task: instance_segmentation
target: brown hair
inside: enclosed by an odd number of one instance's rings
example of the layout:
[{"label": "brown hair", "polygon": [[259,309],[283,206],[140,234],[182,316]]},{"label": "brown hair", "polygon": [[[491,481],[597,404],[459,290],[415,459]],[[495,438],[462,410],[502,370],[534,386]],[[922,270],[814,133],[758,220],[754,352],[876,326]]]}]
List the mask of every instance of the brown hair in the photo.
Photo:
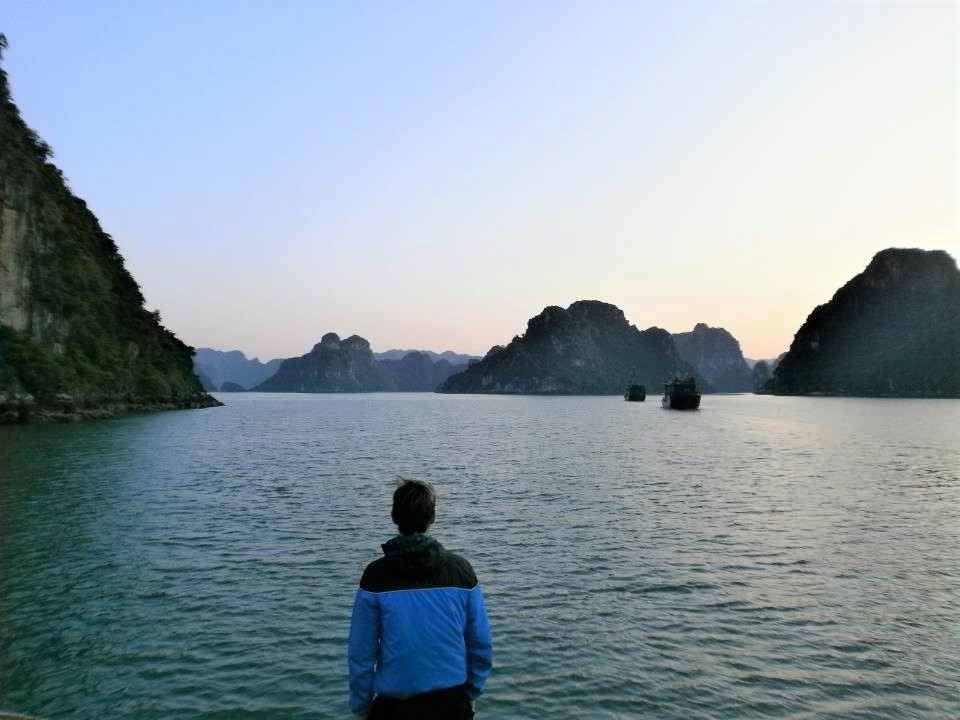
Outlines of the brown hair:
[{"label": "brown hair", "polygon": [[391,518],[398,527],[401,534],[406,535],[414,533],[425,533],[430,525],[434,522],[436,497],[433,487],[427,482],[411,478],[398,477],[397,482],[397,487],[393,495],[393,504]]}]

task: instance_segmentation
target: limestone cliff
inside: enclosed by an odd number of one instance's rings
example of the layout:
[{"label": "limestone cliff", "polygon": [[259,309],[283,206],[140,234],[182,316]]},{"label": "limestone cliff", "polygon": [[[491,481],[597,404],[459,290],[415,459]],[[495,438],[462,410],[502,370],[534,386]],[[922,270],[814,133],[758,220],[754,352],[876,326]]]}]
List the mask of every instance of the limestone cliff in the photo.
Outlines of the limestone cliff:
[{"label": "limestone cliff", "polygon": [[641,331],[627,321],[622,310],[613,305],[597,301],[578,301],[566,308],[551,306],[529,320],[525,334],[515,337],[506,347],[496,346],[481,360],[460,373],[452,376],[440,387],[439,392],[458,393],[557,394],[622,394],[629,384],[643,384],[656,393],[665,380],[679,373],[694,373],[693,369],[678,356],[670,333],[656,327]]},{"label": "limestone cliff", "polygon": [[389,376],[374,358],[368,341],[356,334],[341,341],[336,333],[326,333],[310,352],[305,355],[285,360],[281,363],[276,373],[253,389],[262,392],[305,392],[312,393],[335,392],[363,392],[392,390],[393,386]]},{"label": "limestone cliff", "polygon": [[888,249],[877,253],[865,270],[840,288],[829,302],[815,308],[795,335],[790,349],[774,371],[772,390],[777,394],[815,394],[916,397],[960,397],[960,272],[954,259],[945,252],[914,249]]},{"label": "limestone cliff", "polygon": [[746,392],[754,389],[751,371],[744,358],[738,341],[725,328],[711,327],[703,323],[697,323],[692,332],[676,333],[672,336],[680,356],[694,367],[718,392]]},{"label": "limestone cliff", "polygon": [[[142,292],[125,267],[117,246],[82,200],[72,194],[59,170],[49,160],[51,150],[25,123],[11,97],[6,73],[0,68],[0,422],[107,415],[126,409],[193,407],[219,404],[203,392],[192,368],[191,350],[160,324],[158,314],[144,309]],[[7,43],[0,35],[0,54]]]}]

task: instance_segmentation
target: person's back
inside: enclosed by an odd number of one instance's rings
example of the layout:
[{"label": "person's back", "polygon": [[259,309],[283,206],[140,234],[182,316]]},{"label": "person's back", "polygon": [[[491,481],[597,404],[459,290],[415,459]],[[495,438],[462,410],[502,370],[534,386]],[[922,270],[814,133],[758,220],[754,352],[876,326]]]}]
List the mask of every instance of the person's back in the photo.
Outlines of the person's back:
[{"label": "person's back", "polygon": [[482,593],[468,561],[446,550],[435,540],[425,533],[434,518],[434,496],[429,484],[405,479],[395,492],[392,517],[402,533],[383,545],[384,557],[371,563],[363,574],[355,600],[349,640],[350,708],[358,714],[368,713],[370,719],[405,718],[453,720],[472,717],[472,701],[481,694],[492,663],[492,644]]}]

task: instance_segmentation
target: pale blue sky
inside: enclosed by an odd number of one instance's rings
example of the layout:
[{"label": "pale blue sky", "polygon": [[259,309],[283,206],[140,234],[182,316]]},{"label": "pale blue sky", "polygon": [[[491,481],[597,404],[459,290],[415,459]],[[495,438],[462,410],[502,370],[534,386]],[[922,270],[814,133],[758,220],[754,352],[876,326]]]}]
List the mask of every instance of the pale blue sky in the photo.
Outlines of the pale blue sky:
[{"label": "pale blue sky", "polygon": [[117,241],[149,303],[186,342],[267,357],[301,354],[328,331],[366,336],[377,350],[399,346],[479,352],[510,339],[544,306],[588,298],[614,301],[640,328],[656,325],[683,332],[700,321],[729,328],[754,358],[782,352],[807,314],[886,246],[943,247],[958,257],[958,7],[950,2],[278,2],[1,0],[0,28],[10,40],[5,65],[23,116],[55,150],[56,162]]}]

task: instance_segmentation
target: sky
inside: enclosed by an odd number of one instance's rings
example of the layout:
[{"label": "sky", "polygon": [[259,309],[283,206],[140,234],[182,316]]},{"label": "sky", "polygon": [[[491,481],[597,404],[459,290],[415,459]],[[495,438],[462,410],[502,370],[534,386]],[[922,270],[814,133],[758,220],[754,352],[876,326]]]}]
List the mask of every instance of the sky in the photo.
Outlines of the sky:
[{"label": "sky", "polygon": [[476,353],[511,340],[542,308],[590,298],[615,303],[641,329],[656,325],[680,333],[701,322],[730,329],[748,357],[769,358],[783,352],[808,314],[887,246],[943,249],[960,258],[958,210],[958,4],[951,2],[898,2],[519,0],[485,2],[234,0],[0,0],[0,29],[10,42],[4,62],[22,116],[54,150],[56,163],[117,242],[150,307],[187,343],[269,358],[303,354],[327,332],[362,335],[378,350],[399,347]]}]

